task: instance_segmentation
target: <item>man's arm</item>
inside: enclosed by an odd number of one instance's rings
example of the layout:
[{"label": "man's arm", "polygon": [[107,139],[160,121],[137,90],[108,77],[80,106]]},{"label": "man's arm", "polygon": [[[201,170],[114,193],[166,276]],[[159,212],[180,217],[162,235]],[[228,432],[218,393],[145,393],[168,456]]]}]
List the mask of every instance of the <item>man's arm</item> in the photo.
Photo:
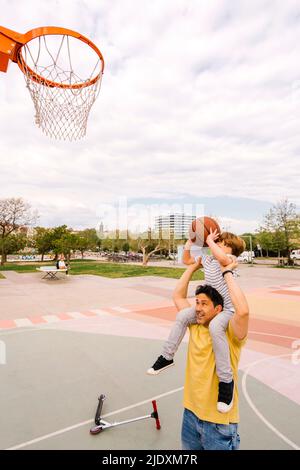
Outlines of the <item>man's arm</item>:
[{"label": "man's arm", "polygon": [[[224,275],[224,278],[227,284],[229,292],[233,305],[235,309],[235,313],[230,321],[234,334],[238,340],[242,340],[246,337],[248,332],[249,312],[249,307],[245,296],[243,292],[231,273],[229,272]],[[221,266],[223,272],[234,269],[238,263],[234,262],[229,265],[225,267]]]},{"label": "man's arm", "polygon": [[200,259],[198,262],[188,266],[178,281],[173,294],[173,300],[176,307],[178,311],[179,311],[185,308],[192,307],[187,299],[188,286],[194,272],[198,270],[201,266]]}]

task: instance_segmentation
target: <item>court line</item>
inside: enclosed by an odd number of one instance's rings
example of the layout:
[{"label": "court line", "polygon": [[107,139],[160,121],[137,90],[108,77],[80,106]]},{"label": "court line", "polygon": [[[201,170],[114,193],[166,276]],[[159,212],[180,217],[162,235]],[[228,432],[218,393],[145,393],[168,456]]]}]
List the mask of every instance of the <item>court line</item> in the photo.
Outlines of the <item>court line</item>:
[{"label": "court line", "polygon": [[50,324],[46,324],[42,327],[23,327],[27,329],[11,329],[1,332],[0,331],[0,336],[12,336],[13,334],[17,334],[31,332],[46,330],[52,330],[59,331],[51,325],[50,327]]},{"label": "court line", "polygon": [[244,372],[242,380],[242,390],[248,404],[252,410],[264,424],[280,438],[291,447],[295,450],[300,450],[300,447],[292,441],[290,440],[284,435],[274,426],[270,423],[256,407],[253,403],[248,393],[247,388],[247,378],[250,370],[255,366],[260,363],[277,358],[285,357],[289,357],[293,355],[293,353],[289,354],[285,354],[261,359],[249,364]]},{"label": "court line", "polygon": [[280,335],[279,334],[267,333],[255,331],[248,331],[248,335],[250,333],[262,335],[269,336],[279,337],[289,339],[299,339],[299,337],[295,337]]},{"label": "court line", "polygon": [[[46,435],[41,436],[37,438],[17,445],[6,449],[7,450],[16,450],[42,441],[59,435],[89,424],[94,423],[94,419],[90,419],[65,428]],[[161,398],[165,397],[183,390],[183,386],[178,388],[170,391],[156,396],[142,401],[132,405],[120,409],[109,413],[102,416],[104,418],[123,412],[148,403],[153,400],[157,400]]]},{"label": "court line", "polygon": [[[32,332],[39,331],[51,330],[52,331],[63,331],[63,330],[56,328],[54,324],[52,323],[46,323],[42,326],[22,327],[0,331],[0,337],[3,336],[10,336],[16,334]],[[61,322],[56,322],[59,323]]]}]

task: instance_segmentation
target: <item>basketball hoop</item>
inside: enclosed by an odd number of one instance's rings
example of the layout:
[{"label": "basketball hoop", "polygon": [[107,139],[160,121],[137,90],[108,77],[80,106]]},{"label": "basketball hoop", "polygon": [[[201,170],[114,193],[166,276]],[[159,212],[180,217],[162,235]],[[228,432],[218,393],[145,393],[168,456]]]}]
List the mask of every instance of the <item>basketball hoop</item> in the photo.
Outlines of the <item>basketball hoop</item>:
[{"label": "basketball hoop", "polygon": [[35,107],[35,121],[45,134],[56,139],[75,140],[82,138],[86,133],[87,122],[90,110],[99,93],[104,66],[103,56],[98,48],[89,40],[80,34],[68,29],[56,27],[45,27],[34,29],[23,35],[7,29],[0,26],[0,71],[6,72],[9,60],[17,62],[24,75],[25,81]]}]

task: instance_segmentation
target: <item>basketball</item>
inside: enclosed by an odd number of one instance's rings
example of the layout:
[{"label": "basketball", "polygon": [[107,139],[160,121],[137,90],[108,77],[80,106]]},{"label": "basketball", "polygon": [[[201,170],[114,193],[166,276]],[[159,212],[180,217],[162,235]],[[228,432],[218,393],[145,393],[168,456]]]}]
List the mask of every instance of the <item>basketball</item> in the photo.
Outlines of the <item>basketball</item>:
[{"label": "basketball", "polygon": [[189,236],[192,242],[199,246],[203,247],[207,247],[206,240],[207,237],[210,233],[210,228],[213,231],[217,230],[219,234],[221,232],[220,228],[217,222],[213,219],[209,217],[204,216],[196,219],[191,224],[189,232]]}]

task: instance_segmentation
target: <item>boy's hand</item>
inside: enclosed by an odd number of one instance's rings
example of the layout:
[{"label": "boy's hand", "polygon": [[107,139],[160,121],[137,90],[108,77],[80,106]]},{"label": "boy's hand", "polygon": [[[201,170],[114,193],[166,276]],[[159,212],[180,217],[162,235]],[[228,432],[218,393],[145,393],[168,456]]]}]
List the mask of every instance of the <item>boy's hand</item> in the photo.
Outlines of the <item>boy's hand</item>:
[{"label": "boy's hand", "polygon": [[220,264],[221,270],[223,272],[227,270],[233,270],[237,268],[238,264],[238,263],[235,259],[233,262],[226,266],[222,266],[224,265]]},{"label": "boy's hand", "polygon": [[230,258],[232,261],[233,262],[237,261],[237,257],[231,254],[227,254],[228,258]]},{"label": "boy's hand", "polygon": [[213,242],[217,242],[215,241],[219,238],[219,234],[217,230],[217,228],[214,232],[211,227],[210,230],[210,234],[207,236],[206,241],[207,245],[208,245]]}]

